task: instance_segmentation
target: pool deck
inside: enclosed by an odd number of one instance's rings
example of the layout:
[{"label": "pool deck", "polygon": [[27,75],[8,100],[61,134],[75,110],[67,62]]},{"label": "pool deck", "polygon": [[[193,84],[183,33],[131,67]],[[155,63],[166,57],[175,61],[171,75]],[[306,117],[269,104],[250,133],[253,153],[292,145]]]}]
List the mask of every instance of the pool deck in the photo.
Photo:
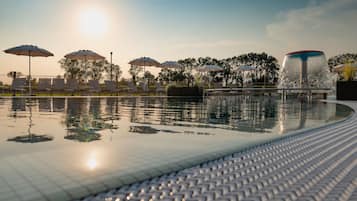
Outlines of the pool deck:
[{"label": "pool deck", "polygon": [[[243,200],[247,201],[262,200],[313,200],[350,201],[357,200],[357,115],[355,111],[348,119],[322,127],[301,131],[294,134],[246,149],[205,163],[140,182],[88,197],[83,200],[103,200],[107,201],[126,200],[227,200]],[[347,105],[357,111],[357,102],[339,101],[328,100],[331,102],[335,102]]]}]

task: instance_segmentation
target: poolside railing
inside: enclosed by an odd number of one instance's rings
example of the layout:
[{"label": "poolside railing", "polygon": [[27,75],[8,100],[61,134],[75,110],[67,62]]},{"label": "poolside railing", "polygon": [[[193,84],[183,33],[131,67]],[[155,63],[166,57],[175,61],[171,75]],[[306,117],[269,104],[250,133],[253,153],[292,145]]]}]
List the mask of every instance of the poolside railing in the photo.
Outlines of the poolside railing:
[{"label": "poolside railing", "polygon": [[327,94],[332,91],[330,88],[215,88],[213,89],[204,89],[203,96],[216,95],[223,95],[232,94],[236,95],[241,94],[241,95],[250,94],[263,94],[267,93],[270,94],[275,93],[280,95],[282,99],[282,100],[286,100],[287,96],[290,94],[300,94],[307,95],[305,96],[309,99],[313,99],[312,98],[314,94],[319,94],[323,95],[324,98],[326,98]]}]

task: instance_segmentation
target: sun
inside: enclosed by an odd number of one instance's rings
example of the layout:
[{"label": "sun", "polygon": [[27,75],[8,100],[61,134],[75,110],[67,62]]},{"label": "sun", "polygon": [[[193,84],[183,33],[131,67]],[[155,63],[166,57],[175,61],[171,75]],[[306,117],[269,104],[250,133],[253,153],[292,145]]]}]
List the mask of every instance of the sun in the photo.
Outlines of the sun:
[{"label": "sun", "polygon": [[100,36],[106,33],[108,28],[108,20],[106,14],[100,10],[95,8],[91,8],[81,11],[79,21],[79,26],[82,33],[87,35],[90,36]]}]

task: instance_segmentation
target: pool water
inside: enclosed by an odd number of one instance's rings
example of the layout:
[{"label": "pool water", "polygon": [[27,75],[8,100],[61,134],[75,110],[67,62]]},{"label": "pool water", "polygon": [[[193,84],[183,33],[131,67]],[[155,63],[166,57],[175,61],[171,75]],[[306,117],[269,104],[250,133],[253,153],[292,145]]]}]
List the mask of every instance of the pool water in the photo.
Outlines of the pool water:
[{"label": "pool water", "polygon": [[281,101],[273,97],[247,96],[232,96],[228,97],[210,97],[206,99],[155,97],[82,97],[66,98],[56,97],[26,98],[0,98],[0,200],[66,200],[77,199],[90,194],[95,193],[190,166],[249,146],[285,135],[292,131],[315,127],[346,118],[352,112],[347,106],[320,102],[307,103],[296,100]]}]

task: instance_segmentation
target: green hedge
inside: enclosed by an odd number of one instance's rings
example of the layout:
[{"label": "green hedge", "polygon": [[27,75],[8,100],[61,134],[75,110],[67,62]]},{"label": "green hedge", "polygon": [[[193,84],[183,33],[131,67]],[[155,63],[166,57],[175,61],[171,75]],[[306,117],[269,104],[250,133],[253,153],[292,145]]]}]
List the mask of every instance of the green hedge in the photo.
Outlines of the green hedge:
[{"label": "green hedge", "polygon": [[197,86],[191,87],[183,87],[170,86],[167,90],[167,95],[170,96],[203,96],[203,88]]}]

